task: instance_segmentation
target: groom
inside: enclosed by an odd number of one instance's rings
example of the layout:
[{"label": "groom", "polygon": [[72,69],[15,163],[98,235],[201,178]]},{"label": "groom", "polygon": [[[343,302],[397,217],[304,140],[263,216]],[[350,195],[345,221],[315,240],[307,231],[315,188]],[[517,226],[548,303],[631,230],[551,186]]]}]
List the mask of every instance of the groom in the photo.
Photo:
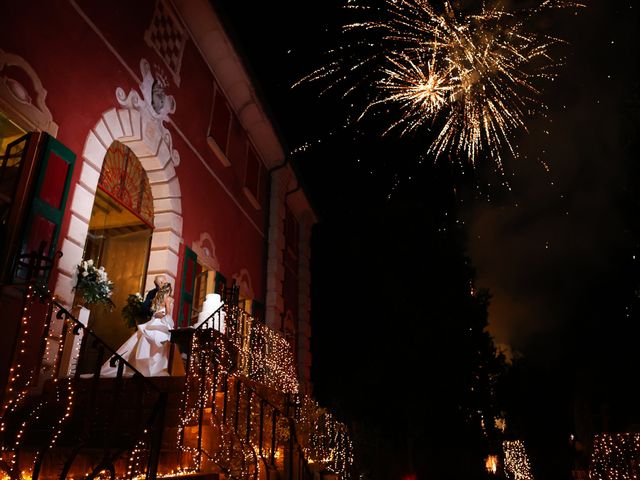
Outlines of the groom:
[{"label": "groom", "polygon": [[147,294],[143,303],[143,310],[146,318],[148,319],[152,317],[154,313],[151,307],[154,299],[159,289],[167,283],[166,277],[163,275],[159,275],[154,278],[154,282],[155,288],[150,290]]}]

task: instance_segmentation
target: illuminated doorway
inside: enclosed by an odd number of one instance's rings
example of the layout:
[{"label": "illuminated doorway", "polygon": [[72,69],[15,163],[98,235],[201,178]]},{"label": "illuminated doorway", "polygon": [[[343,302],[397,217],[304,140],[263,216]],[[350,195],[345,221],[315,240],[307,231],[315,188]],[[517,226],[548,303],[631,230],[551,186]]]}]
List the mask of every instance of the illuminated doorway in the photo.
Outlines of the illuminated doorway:
[{"label": "illuminated doorway", "polygon": [[14,123],[0,111],[0,209],[0,218],[5,221],[6,214],[13,199],[17,183],[19,178],[22,156],[22,144],[17,145],[17,150],[11,148],[19,138],[23,136],[26,132]]},{"label": "illuminated doorway", "polygon": [[100,177],[90,220],[84,256],[85,259],[93,259],[95,264],[104,267],[114,285],[112,300],[116,306],[111,312],[100,306],[92,307],[89,322],[90,328],[111,347],[117,349],[133,332],[125,323],[121,313],[129,294],[143,293],[146,277],[150,246],[153,229],[153,200],[147,175],[135,154],[126,146],[115,140],[107,151]]},{"label": "illuminated doorway", "polygon": [[6,245],[6,240],[12,229],[17,228],[10,223],[11,212],[15,202],[16,192],[22,167],[22,162],[26,141],[26,132],[9,119],[1,110],[0,113],[0,251],[4,252],[8,245]]}]

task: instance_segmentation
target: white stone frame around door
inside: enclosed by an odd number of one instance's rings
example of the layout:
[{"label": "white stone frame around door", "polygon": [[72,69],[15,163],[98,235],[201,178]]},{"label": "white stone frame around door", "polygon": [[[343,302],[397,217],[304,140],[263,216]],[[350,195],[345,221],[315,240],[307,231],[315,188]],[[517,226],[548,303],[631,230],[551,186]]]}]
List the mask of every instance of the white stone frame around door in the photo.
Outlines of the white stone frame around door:
[{"label": "white stone frame around door", "polygon": [[61,247],[63,255],[59,262],[55,293],[64,305],[72,306],[74,295],[73,273],[82,259],[97,187],[106,152],[113,141],[117,140],[131,149],[140,161],[148,176],[152,191],[154,208],[154,224],[145,290],[151,289],[154,275],[165,274],[175,288],[183,223],[180,186],[175,168],[179,163],[179,153],[173,149],[171,135],[163,123],[175,109],[173,97],[167,96],[162,111],[155,111],[151,102],[151,91],[154,81],[148,62],[141,60],[143,79],[141,85],[142,97],[134,90],[127,95],[120,87],[115,91],[119,103],[127,108],[113,108],[105,112],[88,134],[83,148],[82,157],[76,168],[81,168],[79,181],[76,185],[71,204],[71,215],[69,227]]},{"label": "white stone frame around door", "polygon": [[73,299],[73,272],[82,259],[98,182],[107,149],[115,139],[130,148],[139,159],[149,178],[153,197],[154,211],[154,228],[148,265],[146,290],[150,289],[154,275],[165,274],[174,286],[178,268],[182,226],[181,192],[179,182],[169,151],[163,142],[148,143],[149,138],[142,133],[146,127],[139,112],[133,109],[114,109],[104,113],[93,129],[88,134],[82,155],[80,179],[76,185],[71,204],[71,217],[69,227],[61,248],[63,255],[58,264],[58,275],[55,292],[64,304],[71,306]]}]

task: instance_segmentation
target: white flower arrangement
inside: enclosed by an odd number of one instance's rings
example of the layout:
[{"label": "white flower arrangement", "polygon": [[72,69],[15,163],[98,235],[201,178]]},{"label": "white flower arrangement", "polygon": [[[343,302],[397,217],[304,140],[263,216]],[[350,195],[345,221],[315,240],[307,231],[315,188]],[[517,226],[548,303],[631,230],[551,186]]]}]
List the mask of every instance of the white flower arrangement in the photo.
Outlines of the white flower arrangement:
[{"label": "white flower arrangement", "polygon": [[111,299],[113,288],[113,283],[108,279],[108,275],[103,266],[96,268],[92,259],[84,260],[77,266],[77,280],[75,290],[82,295],[85,305],[104,304],[110,311],[115,306]]}]

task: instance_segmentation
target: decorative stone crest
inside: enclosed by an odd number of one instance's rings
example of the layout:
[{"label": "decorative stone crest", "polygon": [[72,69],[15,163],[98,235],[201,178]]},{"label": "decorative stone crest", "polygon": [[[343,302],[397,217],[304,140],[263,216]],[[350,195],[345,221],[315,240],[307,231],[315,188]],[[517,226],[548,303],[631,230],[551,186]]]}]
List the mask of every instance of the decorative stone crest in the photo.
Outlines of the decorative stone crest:
[{"label": "decorative stone crest", "polygon": [[219,270],[219,262],[216,256],[215,245],[210,234],[206,232],[201,232],[199,240],[193,242],[192,249],[198,257],[199,262],[206,266],[208,269]]},{"label": "decorative stone crest", "polygon": [[240,293],[242,297],[251,299],[255,298],[250,274],[247,269],[243,268],[240,272],[233,275],[232,278],[234,279],[240,290]]},{"label": "decorative stone crest", "polygon": [[[116,97],[121,106],[137,110],[140,114],[142,121],[142,133],[148,145],[157,145],[159,150],[164,146],[170,153],[171,160],[174,166],[178,166],[180,162],[179,153],[173,148],[171,134],[163,123],[169,119],[169,115],[175,113],[176,105],[174,97],[165,93],[168,81],[160,74],[153,75],[150,64],[146,59],[141,59],[140,68],[143,78],[140,87],[142,99],[137,91],[131,90],[128,95],[120,86],[116,90]],[[158,152],[150,152],[154,155]]]},{"label": "decorative stone crest", "polygon": [[[9,111],[21,117],[29,124],[29,128],[33,128],[45,131],[54,136],[57,134],[58,126],[53,120],[52,115],[45,102],[47,94],[38,75],[28,62],[19,56],[0,49],[0,107]],[[23,82],[26,78],[29,82]]]}]

